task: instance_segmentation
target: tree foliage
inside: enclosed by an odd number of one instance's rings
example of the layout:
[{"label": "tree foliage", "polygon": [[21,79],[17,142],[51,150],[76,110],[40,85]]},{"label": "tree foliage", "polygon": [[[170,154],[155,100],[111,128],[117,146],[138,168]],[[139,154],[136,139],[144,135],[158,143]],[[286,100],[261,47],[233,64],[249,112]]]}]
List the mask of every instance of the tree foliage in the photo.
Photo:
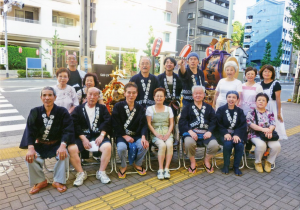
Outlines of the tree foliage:
[{"label": "tree foliage", "polygon": [[282,41],[279,42],[281,43],[279,43],[277,51],[276,56],[273,61],[272,64],[272,65],[276,67],[280,67],[281,63],[281,57],[284,51],[282,48]]},{"label": "tree foliage", "polygon": [[271,58],[271,43],[269,42],[267,42],[266,45],[265,53],[262,60],[261,59],[261,64],[262,66],[266,64],[270,64],[272,63]]},{"label": "tree foliage", "polygon": [[292,43],[293,47],[297,50],[300,50],[300,0],[291,0],[290,2],[290,6],[289,8],[291,16],[291,20],[293,21],[295,26],[292,32],[291,30],[290,33],[292,37]]},{"label": "tree foliage", "polygon": [[148,56],[151,56],[152,46],[153,43],[155,39],[153,31],[153,27],[151,25],[149,28],[149,33],[148,31],[149,37],[148,42],[146,44],[147,49],[145,50],[142,51]]},{"label": "tree foliage", "polygon": [[132,49],[128,51],[122,56],[123,62],[123,68],[129,70],[135,71],[137,70],[136,57],[136,50],[134,49]]},{"label": "tree foliage", "polygon": [[233,41],[233,45],[236,46],[243,46],[244,36],[244,28],[245,28],[242,24],[241,22],[237,21],[236,20],[233,24],[233,32],[231,36],[231,37]]},{"label": "tree foliage", "polygon": [[246,64],[246,67],[256,67],[257,65],[257,64],[253,62],[250,62]]}]

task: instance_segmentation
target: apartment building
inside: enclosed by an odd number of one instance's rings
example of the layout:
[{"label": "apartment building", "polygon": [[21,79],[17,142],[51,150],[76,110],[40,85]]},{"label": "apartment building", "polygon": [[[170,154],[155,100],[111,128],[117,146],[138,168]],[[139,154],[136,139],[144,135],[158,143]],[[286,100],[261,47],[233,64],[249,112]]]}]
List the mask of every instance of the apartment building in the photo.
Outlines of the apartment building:
[{"label": "apartment building", "polygon": [[[227,35],[227,30],[229,7],[229,0],[180,0],[178,22],[180,26],[178,29],[177,44],[177,51],[180,52],[183,47],[188,43],[192,46],[193,50],[199,54],[200,59],[206,58],[205,51],[209,44],[213,38],[218,38],[220,35],[225,36]],[[187,26],[190,25],[190,28]],[[233,15],[234,18],[234,12]]]},{"label": "apartment building", "polygon": [[266,43],[269,42],[271,43],[271,60],[273,60],[276,54],[280,40],[283,44],[283,48],[284,52],[281,58],[282,63],[279,69],[281,73],[289,73],[290,61],[291,61],[292,47],[291,38],[289,33],[293,28],[295,24],[291,21],[288,8],[289,4],[289,1],[264,0],[257,0],[255,5],[247,8],[247,10],[244,39],[244,48],[247,52],[249,56],[248,62],[252,62],[257,63],[258,66],[261,66],[261,61],[264,55]]}]

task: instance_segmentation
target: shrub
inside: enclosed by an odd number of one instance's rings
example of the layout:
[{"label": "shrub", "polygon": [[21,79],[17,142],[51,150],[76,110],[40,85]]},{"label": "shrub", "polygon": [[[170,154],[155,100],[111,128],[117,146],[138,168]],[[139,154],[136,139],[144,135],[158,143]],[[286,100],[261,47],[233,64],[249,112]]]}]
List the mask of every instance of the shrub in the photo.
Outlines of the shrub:
[{"label": "shrub", "polygon": [[[41,71],[39,70],[28,70],[27,74],[28,73],[27,77],[28,76],[29,77],[42,77]],[[27,70],[18,70],[17,73],[18,73],[18,77],[21,78],[26,78],[26,71]],[[43,72],[43,77],[46,78],[50,78],[51,76],[50,77],[50,72],[44,71]]]}]

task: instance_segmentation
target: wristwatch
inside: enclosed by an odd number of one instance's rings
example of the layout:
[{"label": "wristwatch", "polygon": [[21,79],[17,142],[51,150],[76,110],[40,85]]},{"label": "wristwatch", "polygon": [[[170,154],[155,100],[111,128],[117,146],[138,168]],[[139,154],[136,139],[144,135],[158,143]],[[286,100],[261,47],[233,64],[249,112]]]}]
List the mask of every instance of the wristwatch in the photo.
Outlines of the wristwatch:
[{"label": "wristwatch", "polygon": [[102,133],[100,135],[104,137],[106,135]]}]

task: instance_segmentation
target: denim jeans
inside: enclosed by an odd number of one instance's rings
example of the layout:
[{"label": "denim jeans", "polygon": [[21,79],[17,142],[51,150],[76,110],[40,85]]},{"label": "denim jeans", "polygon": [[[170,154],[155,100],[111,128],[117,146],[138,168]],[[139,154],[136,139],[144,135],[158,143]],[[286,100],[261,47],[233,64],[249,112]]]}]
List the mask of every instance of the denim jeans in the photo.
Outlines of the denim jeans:
[{"label": "denim jeans", "polygon": [[232,150],[233,147],[234,149],[234,161],[233,168],[239,168],[239,165],[241,161],[244,149],[244,144],[242,139],[242,141],[237,143],[233,143],[233,140],[224,140],[224,137],[222,137],[221,140],[223,144],[223,151],[224,167],[230,168],[229,167],[230,163],[230,158]]}]

